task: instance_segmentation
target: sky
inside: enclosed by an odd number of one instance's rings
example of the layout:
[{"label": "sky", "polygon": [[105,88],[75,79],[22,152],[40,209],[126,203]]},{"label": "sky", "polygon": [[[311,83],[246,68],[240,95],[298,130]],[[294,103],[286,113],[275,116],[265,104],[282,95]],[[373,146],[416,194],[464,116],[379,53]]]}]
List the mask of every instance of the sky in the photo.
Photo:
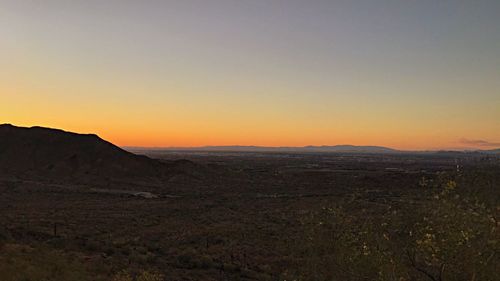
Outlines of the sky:
[{"label": "sky", "polygon": [[117,145],[162,147],[173,146],[235,145],[290,146],[347,144],[360,145],[379,145],[402,149],[493,148],[500,146],[500,0],[455,1],[415,0],[316,0],[182,0],[176,1],[80,0],[46,0],[42,1],[0,0],[0,122],[23,126],[45,126],[85,133],[95,133]]}]

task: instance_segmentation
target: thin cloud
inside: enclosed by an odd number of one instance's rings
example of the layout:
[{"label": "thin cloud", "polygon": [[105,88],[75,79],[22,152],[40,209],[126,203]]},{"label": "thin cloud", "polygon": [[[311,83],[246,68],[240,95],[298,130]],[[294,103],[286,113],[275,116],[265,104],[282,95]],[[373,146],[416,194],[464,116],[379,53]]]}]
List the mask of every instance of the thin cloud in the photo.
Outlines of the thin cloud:
[{"label": "thin cloud", "polygon": [[461,143],[461,144],[473,146],[490,147],[500,147],[500,142],[492,142],[484,140],[474,140],[463,138],[458,141]]}]

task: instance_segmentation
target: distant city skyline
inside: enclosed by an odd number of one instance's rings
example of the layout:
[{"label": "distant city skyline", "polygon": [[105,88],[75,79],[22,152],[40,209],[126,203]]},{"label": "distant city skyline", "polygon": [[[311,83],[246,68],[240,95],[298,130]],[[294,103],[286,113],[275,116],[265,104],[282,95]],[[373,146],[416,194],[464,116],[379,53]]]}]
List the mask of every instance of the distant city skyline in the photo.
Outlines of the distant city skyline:
[{"label": "distant city skyline", "polygon": [[64,1],[60,0],[32,1],[0,0],[0,123],[11,123],[18,126],[43,126],[84,133],[95,133],[119,146],[156,147],[181,147],[237,145],[277,146],[336,145],[340,144],[381,146],[407,150],[455,149],[492,149],[500,146],[500,2],[495,0],[457,1],[311,1],[279,0],[233,1],[226,0],[140,1]]}]

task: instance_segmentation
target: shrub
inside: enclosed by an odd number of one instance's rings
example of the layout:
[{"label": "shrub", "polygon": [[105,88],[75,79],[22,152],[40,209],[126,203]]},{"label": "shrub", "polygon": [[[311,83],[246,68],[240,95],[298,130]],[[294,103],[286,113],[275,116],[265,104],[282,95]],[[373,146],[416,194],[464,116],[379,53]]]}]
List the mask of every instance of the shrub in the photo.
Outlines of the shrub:
[{"label": "shrub", "polygon": [[441,175],[440,189],[425,201],[418,205],[406,206],[396,211],[389,206],[386,211],[379,214],[366,216],[363,212],[354,213],[348,203],[322,209],[303,220],[303,233],[292,248],[297,270],[289,270],[283,274],[289,280],[411,280],[495,280],[500,262],[499,225],[497,219],[499,210],[496,206],[490,207],[473,197],[461,195],[458,191],[461,187],[455,180]]},{"label": "shrub", "polygon": [[131,274],[126,271],[122,271],[115,274],[115,276],[110,280],[113,281],[161,281],[165,280],[163,275],[159,273],[155,273],[147,271],[143,271],[139,273],[136,277],[137,278],[132,278]]}]

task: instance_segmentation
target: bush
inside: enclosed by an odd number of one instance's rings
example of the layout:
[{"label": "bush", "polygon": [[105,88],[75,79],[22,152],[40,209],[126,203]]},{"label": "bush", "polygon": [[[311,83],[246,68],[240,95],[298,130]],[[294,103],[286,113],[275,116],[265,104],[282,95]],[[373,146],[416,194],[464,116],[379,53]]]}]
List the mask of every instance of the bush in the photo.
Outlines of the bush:
[{"label": "bush", "polygon": [[344,208],[348,203],[323,209],[303,220],[303,233],[292,248],[292,254],[296,263],[297,270],[290,270],[284,273],[287,280],[431,280],[496,280],[498,269],[500,263],[499,224],[497,220],[499,210],[482,203],[477,199],[462,195],[456,190],[461,188],[454,179],[448,178],[439,184],[440,189],[421,204],[395,210],[389,206],[386,211],[376,215],[367,215],[363,213],[352,213],[353,207]]},{"label": "bush", "polygon": [[164,276],[162,274],[145,271],[140,272],[136,277],[137,278],[132,278],[131,274],[126,271],[122,271],[118,273],[110,280],[113,281],[162,281],[164,280]]},{"label": "bush", "polygon": [[162,281],[164,280],[164,276],[162,274],[149,272],[147,271],[143,271],[137,276],[136,281]]}]

